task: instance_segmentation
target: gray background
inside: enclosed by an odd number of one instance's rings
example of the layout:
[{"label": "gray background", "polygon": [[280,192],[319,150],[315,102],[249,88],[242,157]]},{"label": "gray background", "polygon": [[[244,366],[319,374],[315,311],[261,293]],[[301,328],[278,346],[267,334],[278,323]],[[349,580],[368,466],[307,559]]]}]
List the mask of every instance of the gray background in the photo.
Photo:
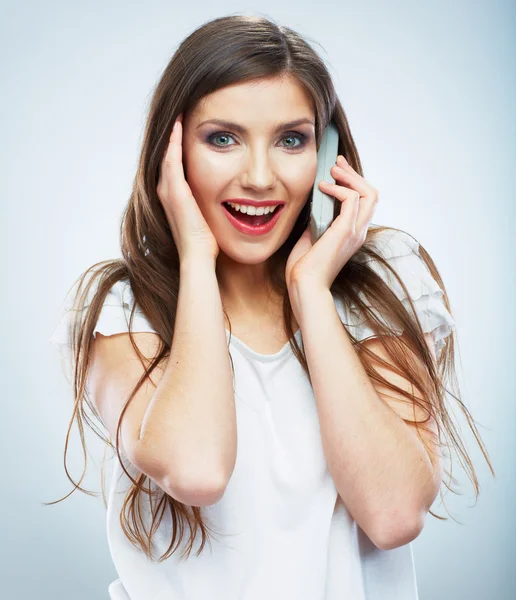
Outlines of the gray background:
[{"label": "gray background", "polygon": [[[516,198],[512,178],[515,162],[515,4],[501,1],[361,2],[262,2],[256,3],[214,2],[50,2],[2,2],[0,15],[2,144],[1,149],[4,268],[2,370],[3,381],[1,454],[5,463],[0,508],[2,519],[1,568],[2,596],[11,599],[107,599],[107,586],[117,575],[108,552],[103,501],[77,492],[57,505],[45,507],[40,503],[57,499],[71,490],[63,468],[64,441],[71,412],[71,391],[63,377],[56,350],[48,343],[68,288],[81,272],[95,262],[120,255],[118,245],[119,218],[130,192],[150,92],[180,40],[208,19],[232,13],[263,14],[321,42],[362,159],[366,178],[381,192],[374,222],[400,227],[414,235],[433,256],[447,286],[457,324],[460,355],[456,358],[464,401],[477,420],[498,475],[493,480],[467,426],[462,429],[483,489],[478,502],[458,461],[454,470],[465,495],[446,494],[446,504],[461,524],[427,517],[425,529],[413,545],[421,600],[508,600],[515,597],[515,377],[515,254],[513,236]],[[83,486],[99,492],[102,449],[96,437],[89,434],[89,470]],[[69,469],[77,481],[82,471],[82,453],[76,426],[70,440]],[[438,498],[433,511],[447,515]]]}]

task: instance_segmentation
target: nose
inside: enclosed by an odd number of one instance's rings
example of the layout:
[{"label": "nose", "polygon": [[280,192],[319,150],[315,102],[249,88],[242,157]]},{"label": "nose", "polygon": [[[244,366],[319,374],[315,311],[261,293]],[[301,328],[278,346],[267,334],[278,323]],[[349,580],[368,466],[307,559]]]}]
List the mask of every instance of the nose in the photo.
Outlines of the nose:
[{"label": "nose", "polygon": [[274,168],[271,160],[266,151],[255,152],[250,151],[242,172],[241,182],[243,187],[250,188],[258,191],[274,187],[276,180]]}]

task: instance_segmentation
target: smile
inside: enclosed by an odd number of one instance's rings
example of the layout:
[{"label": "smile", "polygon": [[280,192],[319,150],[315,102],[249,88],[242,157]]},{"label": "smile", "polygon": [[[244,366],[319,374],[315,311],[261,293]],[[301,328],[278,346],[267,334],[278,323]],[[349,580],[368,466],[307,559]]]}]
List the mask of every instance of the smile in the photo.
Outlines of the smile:
[{"label": "smile", "polygon": [[230,223],[239,231],[247,235],[263,235],[269,233],[274,227],[283,209],[284,205],[280,205],[271,213],[260,215],[249,215],[236,210],[227,204],[223,202],[222,207]]}]

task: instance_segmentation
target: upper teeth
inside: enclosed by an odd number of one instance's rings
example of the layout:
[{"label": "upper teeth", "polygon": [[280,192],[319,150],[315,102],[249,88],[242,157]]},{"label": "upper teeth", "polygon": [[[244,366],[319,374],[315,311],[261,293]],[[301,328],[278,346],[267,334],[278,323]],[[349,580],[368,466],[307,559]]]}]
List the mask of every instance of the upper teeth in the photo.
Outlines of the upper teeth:
[{"label": "upper teeth", "polygon": [[253,215],[260,215],[267,214],[274,211],[279,205],[270,206],[262,207],[257,207],[250,205],[241,205],[230,202],[225,203],[229,205],[236,210],[246,214]]}]

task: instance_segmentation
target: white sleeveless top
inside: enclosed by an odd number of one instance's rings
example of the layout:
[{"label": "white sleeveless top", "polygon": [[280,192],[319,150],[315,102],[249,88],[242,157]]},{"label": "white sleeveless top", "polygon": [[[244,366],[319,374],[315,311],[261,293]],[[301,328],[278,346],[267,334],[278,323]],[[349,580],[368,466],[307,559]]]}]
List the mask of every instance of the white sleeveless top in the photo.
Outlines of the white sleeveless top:
[{"label": "white sleeveless top", "polygon": [[[287,343],[280,351],[272,355],[259,355],[232,334],[229,347],[235,368],[235,394],[238,440],[236,465],[223,497],[213,505],[201,508],[202,515],[215,534],[198,557],[199,533],[189,559],[179,560],[189,535],[188,527],[179,549],[162,563],[152,562],[129,542],[120,526],[119,517],[125,493],[131,485],[115,456],[107,510],[107,535],[112,558],[119,577],[109,588],[111,600],[286,600],[418,600],[417,585],[411,544],[389,550],[379,550],[355,522],[341,500],[331,476],[324,455],[314,394],[306,376]],[[442,301],[442,292],[419,255],[418,243],[405,233],[388,231],[383,233],[377,248],[395,269],[407,287],[424,331],[433,333],[438,355],[455,324]],[[128,281],[120,281],[109,291],[95,330],[107,336],[127,331],[127,322],[134,300]],[[69,299],[65,304],[61,320],[51,339],[67,363],[71,355],[67,327],[71,315]],[[374,333],[359,321],[358,315],[335,299],[338,314],[354,336],[361,340]],[[155,538],[154,558],[159,558],[168,548],[172,534],[170,514],[167,510]],[[134,332],[154,331],[141,310],[136,310],[133,327]],[[388,283],[401,300],[405,297],[400,287],[376,261],[372,266]],[[139,471],[123,456],[125,468],[135,477]],[[296,339],[302,347],[302,335],[298,330]],[[148,504],[144,515],[149,516]]]}]

